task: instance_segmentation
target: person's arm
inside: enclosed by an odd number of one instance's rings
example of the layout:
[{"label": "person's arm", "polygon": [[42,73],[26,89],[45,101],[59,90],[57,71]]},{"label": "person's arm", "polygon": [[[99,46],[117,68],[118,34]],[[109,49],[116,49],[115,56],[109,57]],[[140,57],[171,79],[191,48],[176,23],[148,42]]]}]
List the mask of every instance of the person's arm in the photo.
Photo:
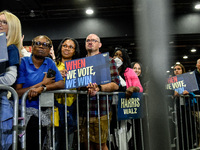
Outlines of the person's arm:
[{"label": "person's arm", "polygon": [[[48,91],[62,89],[64,88],[64,81],[62,80],[59,81],[51,84],[46,85],[46,91]],[[42,86],[40,86],[36,88],[30,90],[28,94],[29,100],[33,99],[31,98],[37,96],[42,93],[42,92],[44,89],[44,87]]]},{"label": "person's arm", "polygon": [[[26,91],[30,89],[29,93],[28,94],[29,99],[33,99],[31,98],[34,97],[40,94],[44,89],[45,88],[41,86],[44,85],[46,86],[46,91],[61,89],[65,88],[64,87],[64,83],[63,80],[61,80],[57,82],[55,82],[55,81],[51,83],[49,82],[51,84],[45,84],[48,82],[44,82],[44,79],[43,81],[33,86],[25,88],[23,88],[23,84],[16,84],[16,88],[15,86],[16,92],[17,92],[19,97],[23,96],[23,95]],[[49,79],[53,79],[51,78],[46,78]]]},{"label": "person's arm", "polygon": [[[45,72],[45,75],[42,81],[42,82],[36,84],[32,86],[25,88],[23,88],[23,84],[16,84],[15,89],[18,94],[19,97],[23,96],[23,95],[26,91],[30,89],[39,88],[39,86],[41,90],[44,88],[41,89],[41,85],[45,85],[47,88],[47,85],[54,83],[55,83],[55,77],[49,78],[47,78],[47,74]],[[50,86],[49,90],[52,89]]]},{"label": "person's arm", "polygon": [[[103,92],[112,92],[118,90],[119,87],[120,86],[113,82],[110,83],[105,84],[101,85],[100,84],[100,88],[99,87],[96,83],[92,83],[88,84],[87,88],[88,90],[88,95],[93,96],[95,96],[98,91]],[[101,88],[101,90],[99,89]]]},{"label": "person's arm", "polygon": [[6,67],[6,71],[3,77],[2,75],[0,78],[0,84],[6,85],[10,85],[10,86],[14,84],[16,80],[17,74],[17,66],[11,66],[7,68]]},{"label": "person's arm", "polygon": [[22,53],[23,57],[27,56],[30,57],[31,53],[30,52],[26,52],[28,51],[24,48],[21,50],[21,55]]},{"label": "person's arm", "polygon": [[127,68],[124,74],[125,77],[127,90],[131,92],[143,92],[143,88],[137,75],[136,74],[131,68]]},{"label": "person's arm", "polygon": [[95,94],[99,91],[106,92],[111,92],[115,91],[119,89],[119,83],[120,83],[119,79],[119,75],[116,65],[115,61],[111,58],[109,58],[110,62],[110,68],[111,82],[106,84],[100,85],[101,91],[99,88],[97,84],[95,83],[88,84],[87,89],[88,87],[88,94],[91,96],[97,95]]}]

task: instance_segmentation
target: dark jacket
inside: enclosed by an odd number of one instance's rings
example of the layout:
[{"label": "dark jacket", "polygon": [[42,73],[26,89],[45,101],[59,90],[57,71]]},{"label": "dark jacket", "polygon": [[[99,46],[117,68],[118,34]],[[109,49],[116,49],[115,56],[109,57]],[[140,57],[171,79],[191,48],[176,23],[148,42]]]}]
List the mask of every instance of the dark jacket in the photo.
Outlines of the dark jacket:
[{"label": "dark jacket", "polygon": [[199,95],[200,95],[200,74],[197,70],[196,68],[195,70],[194,70],[197,82],[197,84],[199,88],[199,90],[194,92],[194,94]]}]

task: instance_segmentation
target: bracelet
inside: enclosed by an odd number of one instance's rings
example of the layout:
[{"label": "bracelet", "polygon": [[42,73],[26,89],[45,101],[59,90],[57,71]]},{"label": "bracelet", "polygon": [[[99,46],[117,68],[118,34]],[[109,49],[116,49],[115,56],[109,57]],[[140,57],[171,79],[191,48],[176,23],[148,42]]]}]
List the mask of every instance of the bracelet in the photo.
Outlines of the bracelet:
[{"label": "bracelet", "polygon": [[46,87],[43,83],[40,87],[43,87],[43,91],[41,92],[45,92],[46,91]]}]

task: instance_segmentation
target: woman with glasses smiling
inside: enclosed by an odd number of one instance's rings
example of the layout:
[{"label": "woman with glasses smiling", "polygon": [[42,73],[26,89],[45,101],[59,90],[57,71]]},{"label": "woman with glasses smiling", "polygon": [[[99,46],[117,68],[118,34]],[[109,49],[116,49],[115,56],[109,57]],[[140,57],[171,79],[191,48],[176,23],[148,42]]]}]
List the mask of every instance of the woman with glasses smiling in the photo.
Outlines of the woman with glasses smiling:
[{"label": "woman with glasses smiling", "polygon": [[[29,90],[28,95],[26,101],[26,117],[28,121],[26,132],[26,146],[27,150],[35,150],[39,149],[39,132],[38,134],[39,126],[38,112],[39,104],[39,94],[45,91],[60,89],[64,89],[64,84],[63,79],[60,73],[55,64],[51,59],[47,57],[50,51],[52,45],[52,41],[48,37],[44,35],[36,36],[32,41],[32,53],[30,57],[24,57],[21,59],[21,63],[19,67],[19,71],[16,84],[16,90],[20,99],[26,91]],[[42,113],[43,115],[41,116],[42,120],[42,126],[49,126],[51,125],[50,115],[51,113],[51,109],[45,109]],[[49,69],[53,69],[56,73],[54,77],[47,77],[47,73]],[[47,128],[43,127],[41,135],[42,135],[42,144],[46,135],[46,129]],[[19,102],[21,105],[21,98]],[[46,148],[50,150],[50,147]]]},{"label": "woman with glasses smiling", "polygon": [[[70,60],[79,58],[80,51],[78,42],[74,39],[69,37],[65,37],[60,43],[56,52],[56,65],[62,76],[65,81],[65,78],[67,71],[65,68],[65,62]],[[60,119],[59,123],[59,127],[56,128],[56,134],[55,138],[56,142],[56,150],[64,150],[66,149],[65,127],[65,112],[64,108],[65,102],[65,94],[55,94],[56,101],[55,102],[55,107],[56,105],[59,109]],[[72,144],[73,143],[74,131],[75,131],[77,126],[76,109],[75,100],[76,102],[76,94],[67,94],[67,110],[69,111],[67,114],[68,118],[67,123],[68,121],[68,149],[71,150]],[[76,89],[71,89],[74,90]]]},{"label": "woman with glasses smiling", "polygon": [[[4,68],[5,72],[1,73],[0,76],[0,84],[12,86],[15,82],[17,77],[17,69],[19,65],[20,59],[19,51],[21,48],[21,24],[19,19],[13,14],[5,10],[1,12],[0,13],[0,33],[3,34],[3,31],[6,36],[7,41],[7,45],[8,61],[0,63],[0,69]],[[1,144],[0,145],[0,149],[2,149],[7,150],[14,141],[12,141],[12,125],[13,109],[8,99],[7,100],[8,91],[4,90],[0,90],[0,112],[1,110],[0,117],[0,140]],[[4,121],[1,120],[4,118]],[[1,51],[2,53],[2,48]]]}]

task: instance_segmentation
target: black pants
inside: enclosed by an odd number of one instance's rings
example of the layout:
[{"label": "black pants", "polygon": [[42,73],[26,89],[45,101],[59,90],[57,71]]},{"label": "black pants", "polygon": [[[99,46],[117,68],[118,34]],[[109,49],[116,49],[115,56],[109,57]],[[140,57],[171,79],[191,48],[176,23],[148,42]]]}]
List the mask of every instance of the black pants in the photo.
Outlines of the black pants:
[{"label": "black pants", "polygon": [[[29,121],[26,129],[26,149],[29,150],[38,150],[39,148],[39,118],[34,116],[32,116]],[[44,139],[45,137],[47,132],[46,127],[42,127],[41,134],[41,141],[43,145]]]}]

